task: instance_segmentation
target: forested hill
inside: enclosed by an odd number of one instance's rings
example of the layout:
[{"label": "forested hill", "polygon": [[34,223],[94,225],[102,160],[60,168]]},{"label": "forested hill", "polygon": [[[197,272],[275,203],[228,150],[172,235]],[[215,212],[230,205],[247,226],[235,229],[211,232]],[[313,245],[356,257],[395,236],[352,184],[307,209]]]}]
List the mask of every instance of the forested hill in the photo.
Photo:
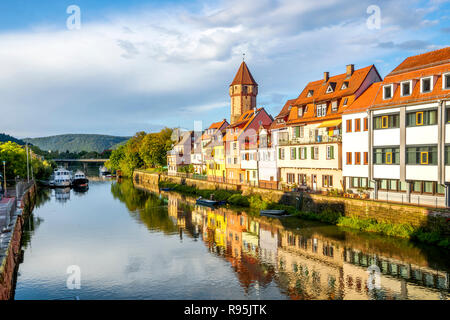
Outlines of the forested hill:
[{"label": "forested hill", "polygon": [[95,151],[100,153],[104,151],[104,150],[113,149],[118,145],[127,141],[130,137],[123,137],[102,135],[90,134],[64,134],[66,135],[61,135],[37,138],[27,138],[23,140],[36,146],[45,151],[49,150],[63,152],[69,151],[70,152],[78,152],[85,151],[90,152]]},{"label": "forested hill", "polygon": [[24,145],[26,143],[22,140],[18,139],[6,134],[2,133],[0,133],[0,143],[11,141],[16,143],[20,145]]}]

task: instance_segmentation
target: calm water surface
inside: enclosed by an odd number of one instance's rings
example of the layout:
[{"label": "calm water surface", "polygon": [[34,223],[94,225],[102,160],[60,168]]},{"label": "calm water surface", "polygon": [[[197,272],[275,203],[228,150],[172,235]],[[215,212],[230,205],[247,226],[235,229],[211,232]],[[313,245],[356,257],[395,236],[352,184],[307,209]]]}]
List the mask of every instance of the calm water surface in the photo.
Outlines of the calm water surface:
[{"label": "calm water surface", "polygon": [[[19,267],[14,299],[294,299],[449,299],[449,253],[429,247],[421,247],[406,241],[351,231],[296,219],[268,219],[249,212],[226,209],[213,210],[193,205],[191,200],[176,194],[160,194],[143,191],[128,180],[119,183],[112,181],[91,181],[89,191],[82,193],[71,190],[48,190],[40,193],[38,206],[27,222],[24,237],[24,261]],[[79,266],[81,271],[81,290],[67,289],[67,267],[74,265]],[[380,271],[372,285],[369,281],[368,266]]]}]

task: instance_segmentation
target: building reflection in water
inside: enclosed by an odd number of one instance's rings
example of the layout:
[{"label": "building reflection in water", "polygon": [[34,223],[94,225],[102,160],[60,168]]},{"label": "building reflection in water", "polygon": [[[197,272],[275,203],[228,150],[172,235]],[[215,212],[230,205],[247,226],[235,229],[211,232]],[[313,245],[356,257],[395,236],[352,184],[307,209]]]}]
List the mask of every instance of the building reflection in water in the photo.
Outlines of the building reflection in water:
[{"label": "building reflection in water", "polygon": [[[287,227],[285,221],[252,215],[244,211],[238,211],[226,208],[213,209],[195,205],[195,201],[175,193],[167,193],[169,218],[180,229],[180,236],[201,239],[210,252],[225,259],[229,262],[245,292],[256,291],[271,284],[277,285],[283,293],[292,299],[449,299],[449,275],[447,266],[439,267],[430,266],[425,251],[410,244],[398,245],[401,241],[371,235],[371,238],[345,231],[333,226],[325,226]],[[379,278],[380,287],[370,285],[369,267],[380,269]]]}]

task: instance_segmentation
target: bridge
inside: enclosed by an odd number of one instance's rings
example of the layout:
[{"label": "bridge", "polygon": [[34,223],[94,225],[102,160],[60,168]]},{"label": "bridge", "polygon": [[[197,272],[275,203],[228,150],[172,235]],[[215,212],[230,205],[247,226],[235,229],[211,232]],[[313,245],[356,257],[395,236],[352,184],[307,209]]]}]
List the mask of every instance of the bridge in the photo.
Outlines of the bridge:
[{"label": "bridge", "polygon": [[104,163],[110,159],[53,159],[53,161],[58,162],[63,162],[67,163],[71,162],[88,163]]}]

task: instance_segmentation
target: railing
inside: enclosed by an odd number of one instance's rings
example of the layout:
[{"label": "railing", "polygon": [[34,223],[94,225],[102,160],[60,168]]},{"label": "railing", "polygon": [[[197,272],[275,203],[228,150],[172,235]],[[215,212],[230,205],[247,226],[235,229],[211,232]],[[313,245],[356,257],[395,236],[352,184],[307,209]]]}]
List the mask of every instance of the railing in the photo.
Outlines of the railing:
[{"label": "railing", "polygon": [[323,143],[338,142],[342,142],[342,135],[336,135],[332,136],[324,135],[320,135],[316,136],[307,138],[300,138],[284,139],[280,138],[279,141],[279,145],[282,146],[293,145],[306,144]]}]

